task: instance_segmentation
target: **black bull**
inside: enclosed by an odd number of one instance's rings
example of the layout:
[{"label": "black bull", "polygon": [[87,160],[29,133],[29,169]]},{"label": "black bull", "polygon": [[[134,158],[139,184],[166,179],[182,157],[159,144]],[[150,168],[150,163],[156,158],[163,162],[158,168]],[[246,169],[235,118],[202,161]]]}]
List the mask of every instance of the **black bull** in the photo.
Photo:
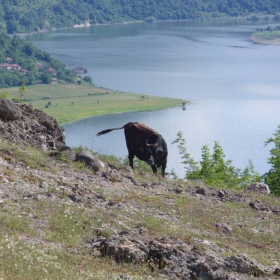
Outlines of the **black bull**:
[{"label": "black bull", "polygon": [[130,122],[122,127],[118,128],[107,129],[97,133],[97,137],[98,136],[108,133],[114,130],[124,129],[127,147],[129,155],[128,156],[130,165],[133,170],[133,160],[134,156],[141,160],[146,162],[152,167],[153,173],[157,173],[157,168],[161,167],[162,171],[162,175],[164,178],[168,152],[166,143],[162,136],[154,130],[143,124],[136,122]]}]

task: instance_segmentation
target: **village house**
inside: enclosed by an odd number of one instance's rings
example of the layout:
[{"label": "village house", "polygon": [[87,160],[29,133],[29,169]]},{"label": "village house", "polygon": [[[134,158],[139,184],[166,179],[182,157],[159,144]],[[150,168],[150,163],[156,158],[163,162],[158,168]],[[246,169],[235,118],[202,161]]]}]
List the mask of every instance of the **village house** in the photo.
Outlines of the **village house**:
[{"label": "village house", "polygon": [[56,78],[52,78],[52,84],[58,84],[58,79]]},{"label": "village house", "polygon": [[53,78],[54,77],[57,75],[57,71],[56,70],[52,68],[48,68],[47,70],[51,75],[52,73]]},{"label": "village house", "polygon": [[21,66],[17,64],[12,64],[2,63],[4,64],[0,64],[0,68],[6,68],[7,71],[12,72],[21,70]]},{"label": "village house", "polygon": [[5,60],[6,61],[9,63],[12,63],[13,62],[13,58],[9,57],[6,57]]},{"label": "village house", "polygon": [[79,66],[80,67],[76,67],[72,69],[72,71],[78,74],[83,74],[87,73],[87,69],[83,67]]},{"label": "village house", "polygon": [[25,76],[28,72],[28,70],[26,69],[21,69],[21,71]]},{"label": "village house", "polygon": [[42,70],[46,69],[48,67],[44,64],[39,62],[38,61],[36,65],[39,71]]},{"label": "village house", "polygon": [[6,68],[7,71],[10,71],[11,69],[11,65],[6,63],[2,63],[4,64],[0,64],[0,68],[3,69],[1,68]]}]

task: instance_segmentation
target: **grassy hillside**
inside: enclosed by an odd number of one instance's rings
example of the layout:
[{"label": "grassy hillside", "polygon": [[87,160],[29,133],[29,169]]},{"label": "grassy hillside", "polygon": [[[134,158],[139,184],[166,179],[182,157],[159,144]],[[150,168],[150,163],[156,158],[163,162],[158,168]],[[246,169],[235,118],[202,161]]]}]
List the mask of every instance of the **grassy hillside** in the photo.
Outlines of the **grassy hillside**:
[{"label": "grassy hillside", "polygon": [[[157,110],[181,105],[182,100],[169,98],[165,98],[140,94],[127,93],[83,85],[71,84],[62,84],[60,85],[45,85],[31,86],[27,87],[27,92],[24,96],[24,102],[28,104],[32,104],[33,108],[39,109],[56,118],[59,124],[63,124],[86,118],[100,115],[124,112],[146,111]],[[18,88],[8,88],[2,90],[9,93],[10,97],[19,97]]]},{"label": "grassy hillside", "polygon": [[[274,197],[255,195],[229,189],[225,185],[223,190],[207,186],[200,182],[163,179],[143,170],[137,170],[135,175],[120,164],[110,161],[114,171],[96,175],[82,165],[70,161],[66,155],[58,155],[48,154],[30,147],[23,149],[16,145],[7,142],[0,138],[0,278],[28,280],[37,279],[89,279],[93,280],[108,279],[249,279],[256,275],[260,279],[279,279],[280,228],[280,201]],[[144,248],[144,242],[150,242],[155,247],[161,243],[162,257],[153,256],[138,263],[131,263],[127,254],[131,253],[132,258],[142,251],[136,249],[136,245]],[[102,255],[99,250],[92,247],[92,240],[105,240],[113,238],[116,247],[107,252],[110,256]],[[181,265],[180,254],[190,254],[185,265]],[[193,277],[181,278],[179,272],[183,269]],[[117,263],[117,256],[125,261]],[[167,251],[177,244],[176,250]],[[233,260],[237,261],[236,265],[230,266]],[[212,277],[219,274],[220,278]],[[173,264],[170,255],[175,260]],[[122,240],[119,244],[118,238]]]}]

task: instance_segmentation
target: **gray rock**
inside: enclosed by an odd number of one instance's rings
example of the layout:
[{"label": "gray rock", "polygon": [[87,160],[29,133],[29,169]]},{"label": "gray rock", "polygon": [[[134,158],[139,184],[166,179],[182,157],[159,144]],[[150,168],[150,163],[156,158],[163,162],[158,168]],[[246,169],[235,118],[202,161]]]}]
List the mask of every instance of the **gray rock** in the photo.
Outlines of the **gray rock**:
[{"label": "gray rock", "polygon": [[106,165],[101,161],[95,157],[94,156],[89,150],[85,150],[78,152],[76,155],[76,161],[85,163],[86,166],[96,172],[100,172],[104,171],[105,168],[106,170]]},{"label": "gray rock", "polygon": [[234,255],[225,259],[225,266],[235,272],[240,273],[251,275],[258,277],[265,274],[265,271],[263,266],[259,264],[253,259],[252,259],[245,255]]},{"label": "gray rock", "polygon": [[22,116],[22,112],[21,110],[15,103],[8,99],[4,98],[2,99],[0,99],[0,117],[7,120],[18,120]]},{"label": "gray rock", "polygon": [[75,161],[76,159],[76,155],[75,151],[68,146],[64,145],[66,146],[59,147],[59,149],[61,153],[66,155],[71,161]]},{"label": "gray rock", "polygon": [[271,211],[271,209],[267,206],[263,204],[263,203],[259,201],[254,201],[256,202],[251,201],[249,204],[250,207],[256,210],[261,211],[267,212],[270,213]]},{"label": "gray rock", "polygon": [[231,233],[232,231],[232,229],[228,224],[224,223],[218,223],[215,225],[217,229],[219,229],[222,233],[227,234]]},{"label": "gray rock", "polygon": [[261,194],[270,194],[270,191],[269,186],[263,183],[257,182],[254,183],[246,188],[245,189],[244,191],[249,192]]},{"label": "gray rock", "polygon": [[196,194],[200,194],[201,195],[206,196],[206,192],[205,188],[200,187],[196,190]]},{"label": "gray rock", "polygon": [[219,198],[224,199],[226,198],[226,192],[223,190],[219,190],[218,195]]}]

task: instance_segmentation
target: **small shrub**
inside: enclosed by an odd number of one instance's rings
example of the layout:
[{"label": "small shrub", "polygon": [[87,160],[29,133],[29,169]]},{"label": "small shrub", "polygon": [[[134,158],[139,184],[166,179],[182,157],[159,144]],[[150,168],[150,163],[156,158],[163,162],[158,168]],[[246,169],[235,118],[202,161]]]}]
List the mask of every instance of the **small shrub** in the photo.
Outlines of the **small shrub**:
[{"label": "small shrub", "polygon": [[265,142],[265,145],[272,144],[274,144],[274,146],[270,151],[271,156],[268,160],[268,163],[272,166],[270,170],[266,173],[264,174],[263,179],[264,177],[264,181],[270,188],[271,192],[277,195],[280,195],[280,125],[278,125],[278,127],[276,131],[273,135],[275,136],[270,138]]},{"label": "small shrub", "polygon": [[9,93],[4,91],[2,93],[1,91],[0,98],[0,99],[9,98]]},{"label": "small shrub", "polygon": [[206,145],[202,147],[202,160],[200,161],[200,165],[193,159],[187,151],[185,145],[186,141],[183,137],[182,132],[179,132],[173,144],[177,144],[181,158],[185,161],[181,162],[185,165],[186,172],[185,179],[200,179],[204,180],[207,184],[216,186],[217,187],[234,187],[243,188],[254,182],[257,182],[261,180],[261,177],[254,169],[253,163],[250,160],[248,165],[243,172],[241,170],[234,167],[231,160],[225,160],[225,155],[222,148],[218,142],[216,141],[213,149],[213,153],[211,154],[209,147]]}]

